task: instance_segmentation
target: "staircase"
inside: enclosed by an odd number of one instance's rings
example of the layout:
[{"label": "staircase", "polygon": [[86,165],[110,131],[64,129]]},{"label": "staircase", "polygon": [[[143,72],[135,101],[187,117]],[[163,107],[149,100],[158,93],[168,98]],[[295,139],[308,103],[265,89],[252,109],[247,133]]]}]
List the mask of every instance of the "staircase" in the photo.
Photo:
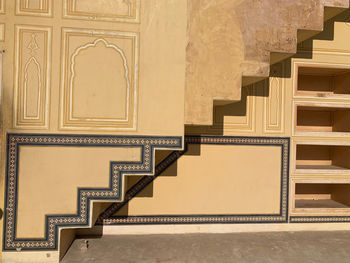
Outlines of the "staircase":
[{"label": "staircase", "polygon": [[349,0],[254,0],[225,0],[209,1],[189,0],[187,59],[185,109],[185,125],[213,125],[213,106],[231,103],[241,99],[241,87],[252,84],[269,76],[270,66],[296,53],[298,43],[318,33],[323,30],[324,21],[333,17],[349,7]]}]

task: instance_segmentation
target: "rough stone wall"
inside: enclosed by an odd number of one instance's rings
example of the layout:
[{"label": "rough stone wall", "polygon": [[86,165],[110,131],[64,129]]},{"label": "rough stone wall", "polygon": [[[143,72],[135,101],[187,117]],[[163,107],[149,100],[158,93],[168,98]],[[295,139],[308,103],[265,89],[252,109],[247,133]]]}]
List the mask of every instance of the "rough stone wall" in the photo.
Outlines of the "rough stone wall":
[{"label": "rough stone wall", "polygon": [[213,100],[217,100],[221,103],[240,100],[241,95],[242,77],[265,77],[269,76],[270,60],[270,52],[293,54],[296,52],[298,29],[317,31],[322,31],[324,20],[324,6],[345,8],[349,7],[349,0],[225,0],[189,0],[187,63],[185,119],[186,124],[203,125],[212,125]]}]

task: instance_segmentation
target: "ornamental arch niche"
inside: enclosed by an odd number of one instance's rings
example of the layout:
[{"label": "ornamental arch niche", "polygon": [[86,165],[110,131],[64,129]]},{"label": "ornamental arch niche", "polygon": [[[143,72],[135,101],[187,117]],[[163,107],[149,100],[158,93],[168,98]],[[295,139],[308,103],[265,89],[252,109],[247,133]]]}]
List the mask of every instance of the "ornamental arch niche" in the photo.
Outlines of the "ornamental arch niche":
[{"label": "ornamental arch niche", "polygon": [[64,46],[65,46],[62,68],[64,73],[62,77],[61,122],[61,129],[80,130],[92,129],[105,130],[135,130],[137,125],[136,122],[137,118],[136,114],[137,100],[137,61],[138,35],[134,33],[114,32],[103,33],[97,32],[92,35],[89,31],[83,31],[79,29],[65,29]]},{"label": "ornamental arch niche", "polygon": [[[74,53],[71,59],[71,74],[69,88],[71,97],[70,110],[70,120],[88,119],[97,121],[102,120],[126,120],[129,118],[128,105],[128,101],[130,86],[128,65],[124,52],[118,46],[108,43],[105,39],[99,38],[94,41],[78,48]],[[113,104],[113,107],[105,107],[106,101],[109,105]],[[92,107],[94,112],[89,112]]]}]

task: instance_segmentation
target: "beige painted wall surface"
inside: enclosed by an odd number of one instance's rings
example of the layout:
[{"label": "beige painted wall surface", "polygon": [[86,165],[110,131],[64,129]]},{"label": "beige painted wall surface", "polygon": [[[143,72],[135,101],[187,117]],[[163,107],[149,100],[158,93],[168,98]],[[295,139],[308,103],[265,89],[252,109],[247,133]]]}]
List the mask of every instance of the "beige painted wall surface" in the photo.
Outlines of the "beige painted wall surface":
[{"label": "beige painted wall surface", "polygon": [[[311,180],[340,180],[349,179],[350,171],[334,172],[327,171],[307,173],[295,173],[295,153],[294,142],[313,142],[317,144],[331,144],[342,145],[349,144],[350,138],[349,134],[340,136],[312,134],[298,136],[293,132],[295,119],[294,102],[313,103],[321,103],[350,105],[350,97],[326,98],[297,97],[294,93],[297,78],[295,71],[296,66],[309,65],[316,67],[341,67],[350,68],[350,45],[349,41],[350,31],[349,23],[329,21],[325,26],[325,31],[313,40],[306,41],[300,44],[298,54],[292,58],[272,66],[270,76],[267,80],[242,89],[242,101],[214,107],[214,126],[186,126],[186,134],[224,135],[243,136],[260,136],[291,137],[291,156],[290,173],[291,179],[295,178]],[[215,159],[224,154],[225,147],[216,147],[216,152],[210,161],[203,150],[199,156],[182,156],[177,163],[177,168],[174,164],[161,176],[156,179],[152,188],[148,188],[141,197],[134,198],[129,204],[128,208],[124,208],[119,214],[139,215],[172,214],[190,213],[194,210],[200,213],[217,213],[231,209],[244,210],[242,203],[231,204],[233,198],[228,201],[221,202],[223,193],[227,194],[227,191],[216,190],[237,186],[225,184],[226,180],[238,180],[241,170],[237,171],[232,166],[222,168],[222,160]],[[243,146],[239,153],[239,158],[243,158],[249,151]],[[336,19],[344,22],[349,16],[349,11]],[[206,168],[217,178],[213,182],[210,177],[202,176],[207,174]],[[272,166],[275,170],[280,163],[278,159],[274,158]],[[244,204],[249,206],[249,201],[244,192]],[[241,187],[245,188],[243,181],[235,181]],[[225,180],[216,180],[225,176]],[[213,184],[213,189],[207,186]],[[263,163],[256,166],[263,167]],[[231,197],[236,195],[230,192]],[[208,165],[213,160],[213,165]],[[195,170],[193,164],[197,164]],[[199,205],[205,203],[205,207]],[[149,196],[151,192],[154,196]]]},{"label": "beige painted wall surface", "polygon": [[[145,189],[145,192],[152,193],[151,197],[134,198],[128,205],[128,215],[167,215],[190,214],[251,214],[258,213],[264,214],[279,213],[280,206],[281,162],[281,147],[259,146],[235,146],[201,145],[198,151],[198,145],[189,145],[188,154],[183,156],[154,181],[153,189]],[[254,159],[254,165],[251,164]]]},{"label": "beige painted wall surface", "polygon": [[[258,136],[284,136],[291,137],[293,134],[293,109],[294,111],[293,96],[297,101],[304,102],[317,102],[319,99],[304,97],[295,97],[293,91],[297,82],[295,74],[295,68],[298,63],[300,65],[307,64],[326,67],[350,67],[350,55],[349,42],[350,28],[349,23],[341,22],[333,22],[331,21],[325,24],[325,31],[318,36],[315,40],[309,40],[300,44],[298,54],[291,58],[272,66],[270,76],[268,80],[260,82],[242,89],[242,99],[241,101],[221,106],[214,107],[213,114],[213,125],[209,126],[187,126],[186,133],[191,134],[243,135]],[[349,98],[340,97],[336,98],[327,98],[324,100],[333,103],[349,103]],[[350,13],[348,12],[337,18],[342,21]],[[309,139],[318,139],[325,136],[308,136]],[[343,136],[342,139],[349,140],[348,136]]]},{"label": "beige painted wall surface", "polygon": [[[5,164],[5,133],[25,133],[141,135],[184,136],[184,109],[185,63],[187,19],[187,0],[129,0],[105,0],[101,1],[89,0],[40,0],[0,0],[0,49],[3,54],[2,79],[2,156],[1,163]],[[25,147],[21,149],[19,169],[19,195],[17,237],[42,237],[44,233],[44,215],[49,214],[75,212],[77,188],[107,186],[109,175],[109,161],[133,160],[139,158],[139,150],[94,148]],[[0,205],[3,210],[3,195],[5,172],[5,166],[1,165],[1,192]],[[53,253],[52,260],[57,261],[57,255]],[[23,261],[28,262],[25,255]]]},{"label": "beige painted wall surface", "polygon": [[[120,1],[104,0],[105,5],[96,8],[96,0],[80,0],[75,7],[70,0],[59,1],[45,0],[42,6],[38,6],[32,1],[26,6],[23,1],[6,1],[5,15],[0,15],[0,49],[4,50],[2,105],[3,117],[3,135],[8,132],[158,135],[183,135],[184,123],[184,103],[187,0],[162,0],[130,1],[131,6],[117,5]],[[277,213],[279,209],[281,152],[279,147],[245,146],[213,146],[203,145],[200,155],[185,155],[163,175],[154,182],[152,197],[135,198],[129,205],[128,215],[244,213]],[[44,215],[48,213],[67,213],[75,211],[77,187],[103,186],[107,184],[109,162],[139,158],[139,153],[129,149],[103,149],[44,147],[22,147],[19,169],[19,212],[18,237],[39,237],[43,235]],[[297,57],[272,66],[270,79],[243,89],[242,101],[216,107],[214,111],[214,126],[187,127],[187,134],[205,134],[294,137],[293,100],[314,101],[314,99],[293,97],[294,63],[322,63],[326,65],[340,64],[350,66],[349,27],[348,23],[336,23],[333,40],[332,31],[333,25],[327,27],[322,39],[304,43]],[[336,140],[340,138],[316,136],[299,136],[297,140]],[[328,175],[297,175],[291,177],[324,178]],[[329,99],[328,101],[350,103],[350,101]],[[219,33],[216,38],[207,39],[208,43],[221,38]],[[233,95],[223,91],[219,98]],[[350,136],[343,136],[341,141],[350,141]],[[4,139],[1,158],[4,165]],[[226,56],[220,56],[207,61],[215,61]],[[92,73],[104,70],[95,78]],[[242,50],[238,50],[237,57],[242,58]],[[6,172],[2,168],[2,181]],[[210,23],[213,17],[206,17]],[[226,69],[234,69],[231,64]],[[229,53],[231,58],[237,54]]]},{"label": "beige painted wall surface", "polygon": [[[189,0],[189,35],[187,57],[187,66],[185,116],[186,124],[203,125],[211,125],[213,121],[213,104],[215,100],[225,104],[235,101],[239,101],[241,97],[241,84],[247,85],[259,79],[263,79],[269,76],[270,63],[273,64],[291,54],[295,54],[297,42],[306,39],[305,36],[310,37],[318,31],[323,31],[324,18],[329,18],[342,11],[341,7],[348,8],[350,2],[346,0],[329,0],[325,1],[315,0],[295,0],[291,1],[279,0],[217,0],[213,1],[207,0]],[[302,40],[296,38],[305,35]],[[329,7],[340,7],[333,9]]]},{"label": "beige painted wall surface", "polygon": [[17,238],[35,238],[44,237],[44,231],[45,215],[50,214],[73,214],[77,212],[77,187],[84,188],[92,187],[96,188],[109,187],[110,173],[110,161],[140,161],[141,153],[139,148],[119,148],[97,147],[90,148],[84,147],[47,147],[23,146],[20,150],[19,158],[18,205],[18,213]]},{"label": "beige painted wall surface", "polygon": [[[106,0],[96,8],[96,1],[88,0],[72,1],[68,0],[60,1],[45,0],[40,8],[31,7],[38,1],[7,1],[4,15],[0,15],[0,23],[3,27],[4,39],[0,40],[0,49],[4,50],[3,91],[3,123],[5,131],[22,131],[48,133],[96,133],[159,135],[183,135],[186,36],[187,16],[187,0],[175,0],[119,1]],[[124,14],[128,10],[128,15]]]}]

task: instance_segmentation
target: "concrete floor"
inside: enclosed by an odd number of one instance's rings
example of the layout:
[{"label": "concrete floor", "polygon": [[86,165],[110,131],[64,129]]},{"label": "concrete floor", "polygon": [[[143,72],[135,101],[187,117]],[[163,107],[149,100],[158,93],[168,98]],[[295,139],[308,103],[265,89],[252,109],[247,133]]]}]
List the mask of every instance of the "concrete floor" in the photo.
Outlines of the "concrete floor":
[{"label": "concrete floor", "polygon": [[313,262],[322,263],[350,263],[350,232],[282,232],[280,233],[248,233],[226,234],[201,234],[179,235],[156,235],[134,236],[105,236],[101,238],[86,239],[89,243],[89,249],[84,249],[84,239],[76,239],[64,258],[62,263],[131,263],[135,262],[150,263],[222,263],[226,262],[251,263],[278,263],[309,263]]}]

